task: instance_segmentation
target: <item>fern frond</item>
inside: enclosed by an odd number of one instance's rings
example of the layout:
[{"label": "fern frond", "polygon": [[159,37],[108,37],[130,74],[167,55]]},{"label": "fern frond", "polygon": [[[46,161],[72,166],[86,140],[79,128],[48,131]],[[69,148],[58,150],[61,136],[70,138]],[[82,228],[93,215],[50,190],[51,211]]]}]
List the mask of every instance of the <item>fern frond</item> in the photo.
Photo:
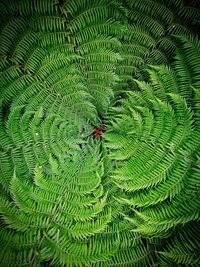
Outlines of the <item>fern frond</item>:
[{"label": "fern frond", "polygon": [[125,1],[130,8],[134,10],[136,10],[142,13],[147,14],[153,17],[156,17],[160,19],[165,23],[169,23],[173,18],[173,13],[168,9],[166,5],[163,4],[156,1],[148,0],[143,1],[139,2],[135,0],[133,1],[127,0]]},{"label": "fern frond", "polygon": [[199,239],[200,237],[198,224],[197,222],[193,222],[187,224],[181,228],[179,229],[178,234],[176,234],[174,238],[171,240],[171,244],[168,243],[165,251],[161,251],[161,257],[164,256],[164,259],[173,259],[175,262],[188,265],[194,265],[194,266],[199,264],[200,260],[198,253],[199,247]]}]

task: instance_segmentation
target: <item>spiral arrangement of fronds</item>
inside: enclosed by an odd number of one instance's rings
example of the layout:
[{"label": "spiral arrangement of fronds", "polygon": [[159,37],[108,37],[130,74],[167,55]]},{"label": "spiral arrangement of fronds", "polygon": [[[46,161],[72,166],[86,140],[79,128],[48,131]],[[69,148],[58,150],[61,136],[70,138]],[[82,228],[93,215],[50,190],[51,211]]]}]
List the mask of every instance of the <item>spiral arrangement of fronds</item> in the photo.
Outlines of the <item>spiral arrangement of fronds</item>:
[{"label": "spiral arrangement of fronds", "polygon": [[[77,267],[136,266],[140,267],[165,266],[200,266],[200,229],[199,225],[200,213],[200,42],[199,38],[200,20],[200,4],[198,0],[123,0],[8,0],[0,2],[1,24],[0,64],[1,71],[0,108],[0,213],[0,267],[40,267],[55,266]],[[104,125],[104,133],[96,138],[92,135],[95,125]]]}]

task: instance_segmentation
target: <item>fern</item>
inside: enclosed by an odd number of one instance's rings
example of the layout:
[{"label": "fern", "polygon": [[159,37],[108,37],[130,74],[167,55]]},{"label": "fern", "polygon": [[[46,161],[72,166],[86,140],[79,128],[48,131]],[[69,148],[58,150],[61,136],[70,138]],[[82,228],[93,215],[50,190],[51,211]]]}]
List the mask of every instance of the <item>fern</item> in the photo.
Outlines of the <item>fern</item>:
[{"label": "fern", "polygon": [[[199,27],[199,8],[197,0],[186,2],[182,0],[144,0],[140,1],[98,0],[32,0],[8,1],[0,2],[1,30],[0,66],[1,71],[0,94],[0,197],[1,231],[0,267],[64,266],[69,267],[84,266],[133,266],[137,267],[164,266],[199,266],[199,222],[200,154],[200,99],[199,90],[200,86]],[[98,137],[96,127],[101,125],[102,129]]]}]

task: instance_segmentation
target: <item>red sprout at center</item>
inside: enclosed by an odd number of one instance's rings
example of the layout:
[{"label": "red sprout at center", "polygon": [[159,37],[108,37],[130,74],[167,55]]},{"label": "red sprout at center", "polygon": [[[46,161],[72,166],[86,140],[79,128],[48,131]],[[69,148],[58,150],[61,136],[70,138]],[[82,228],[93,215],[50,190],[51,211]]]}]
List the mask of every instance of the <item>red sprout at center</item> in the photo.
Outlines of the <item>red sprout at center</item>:
[{"label": "red sprout at center", "polygon": [[93,135],[93,139],[102,135],[103,133],[103,126],[96,126],[95,128],[94,126]]}]

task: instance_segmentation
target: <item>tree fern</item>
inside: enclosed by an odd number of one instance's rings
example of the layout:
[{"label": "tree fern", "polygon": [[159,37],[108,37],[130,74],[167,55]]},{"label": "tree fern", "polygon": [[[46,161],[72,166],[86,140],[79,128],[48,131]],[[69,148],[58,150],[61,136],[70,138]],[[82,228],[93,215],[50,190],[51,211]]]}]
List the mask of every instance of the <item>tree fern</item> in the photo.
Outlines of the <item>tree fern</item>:
[{"label": "tree fern", "polygon": [[[1,224],[0,237],[1,241],[0,266],[30,266],[72,266],[136,266],[140,267],[161,266],[200,266],[199,250],[200,237],[198,223],[200,216],[199,180],[200,114],[199,75],[200,71],[199,42],[199,8],[197,0],[186,2],[182,0],[144,0],[140,1],[76,0],[65,1],[29,0],[14,1],[10,0],[0,2],[1,30],[0,66],[1,71],[0,110],[0,203]],[[98,125],[102,129],[99,134],[95,135]]]}]

